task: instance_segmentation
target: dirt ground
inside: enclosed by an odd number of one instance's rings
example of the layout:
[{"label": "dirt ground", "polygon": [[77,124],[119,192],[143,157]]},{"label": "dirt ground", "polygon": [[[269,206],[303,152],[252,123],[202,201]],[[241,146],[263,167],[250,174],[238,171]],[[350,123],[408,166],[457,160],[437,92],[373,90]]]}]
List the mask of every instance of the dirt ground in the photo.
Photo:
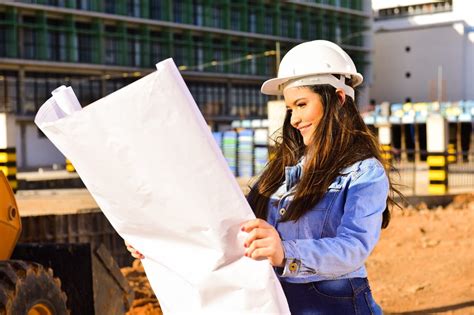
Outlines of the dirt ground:
[{"label": "dirt ground", "polygon": [[[381,240],[367,262],[370,282],[374,297],[386,314],[474,314],[474,193],[457,196],[451,204],[445,208],[429,209],[424,204],[399,210],[394,210],[390,227],[382,232]],[[162,314],[158,302],[154,296],[138,259],[132,267],[122,269],[135,291],[135,301],[128,315],[149,315]]]}]

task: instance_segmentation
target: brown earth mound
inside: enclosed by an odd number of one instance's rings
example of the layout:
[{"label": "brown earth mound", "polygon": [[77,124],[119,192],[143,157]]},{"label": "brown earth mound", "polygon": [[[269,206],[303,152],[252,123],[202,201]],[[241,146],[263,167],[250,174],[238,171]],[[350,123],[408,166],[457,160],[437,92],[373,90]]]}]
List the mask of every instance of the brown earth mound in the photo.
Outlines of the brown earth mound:
[{"label": "brown earth mound", "polygon": [[127,278],[130,285],[134,291],[134,301],[131,308],[127,314],[130,315],[163,315],[159,303],[155,295],[152,290],[147,278],[146,277],[144,269],[140,260],[136,259],[133,263],[132,267],[126,267],[121,269],[123,275]]}]

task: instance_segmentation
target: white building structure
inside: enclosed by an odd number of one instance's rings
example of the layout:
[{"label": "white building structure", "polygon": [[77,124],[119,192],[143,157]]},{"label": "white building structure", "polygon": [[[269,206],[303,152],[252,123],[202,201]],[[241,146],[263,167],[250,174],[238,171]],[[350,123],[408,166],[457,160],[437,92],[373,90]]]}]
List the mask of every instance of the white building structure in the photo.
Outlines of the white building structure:
[{"label": "white building structure", "polygon": [[385,101],[393,103],[415,102],[474,100],[474,1],[468,0],[429,1],[391,0],[373,0],[372,5],[374,12],[374,30],[373,83],[370,89],[371,99],[377,103]]}]

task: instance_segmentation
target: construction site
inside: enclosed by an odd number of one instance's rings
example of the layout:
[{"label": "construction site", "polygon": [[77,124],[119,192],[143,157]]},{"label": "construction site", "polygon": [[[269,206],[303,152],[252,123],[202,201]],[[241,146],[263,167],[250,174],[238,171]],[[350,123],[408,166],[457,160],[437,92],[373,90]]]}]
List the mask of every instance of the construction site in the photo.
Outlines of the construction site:
[{"label": "construction site", "polygon": [[[465,15],[470,1],[401,1],[383,4],[379,1],[276,1],[173,1],[169,0],[125,1],[66,1],[28,0],[0,2],[0,199],[0,315],[110,314],[143,315],[166,314],[145,272],[147,262],[132,257],[109,211],[100,207],[106,197],[90,192],[96,187],[85,174],[83,165],[73,163],[40,127],[35,117],[61,85],[74,88],[80,107],[88,110],[113,96],[121,100],[127,88],[152,76],[156,71],[155,64],[167,58],[172,58],[197,108],[218,156],[245,196],[274,155],[275,143],[288,109],[282,98],[261,94],[261,83],[275,75],[281,59],[293,46],[314,39],[333,41],[347,51],[365,81],[356,90],[357,106],[365,124],[378,141],[384,159],[392,166],[386,173],[406,198],[396,200],[402,206],[391,208],[391,224],[381,232],[380,239],[365,264],[373,297],[385,314],[474,314],[474,91],[472,87],[474,68],[474,19]],[[117,149],[124,157],[123,167],[117,168],[117,177],[101,179],[102,183],[135,180],[126,177],[134,172],[132,156]],[[94,161],[107,170],[108,157],[101,153],[86,151],[87,161]],[[422,66],[417,62],[429,49],[433,54]],[[187,149],[176,146],[176,155],[188,154]],[[153,157],[138,158],[152,167]],[[382,80],[393,81],[393,85],[382,86]],[[440,47],[438,37],[450,44]],[[142,201],[131,200],[130,206],[139,205]],[[141,222],[131,214],[130,222]],[[184,127],[194,128],[187,121]]]},{"label": "construction site", "polygon": [[[393,218],[390,227],[383,232],[379,243],[367,263],[372,290],[376,299],[380,302],[386,314],[469,314],[474,312],[474,290],[473,249],[474,193],[447,196],[440,205],[432,205],[423,198],[413,199],[413,204],[401,209],[395,209],[392,213]],[[52,190],[44,190],[20,191],[16,196],[23,220],[24,231],[30,231],[31,235],[22,234],[20,242],[39,242],[76,243],[82,240],[96,245],[102,243],[113,253],[130,288],[130,301],[128,314],[145,315],[163,314],[159,304],[149,284],[140,261],[132,258],[125,249],[123,242],[115,233],[86,189],[72,189]],[[246,179],[240,179],[241,188],[246,189]]]}]

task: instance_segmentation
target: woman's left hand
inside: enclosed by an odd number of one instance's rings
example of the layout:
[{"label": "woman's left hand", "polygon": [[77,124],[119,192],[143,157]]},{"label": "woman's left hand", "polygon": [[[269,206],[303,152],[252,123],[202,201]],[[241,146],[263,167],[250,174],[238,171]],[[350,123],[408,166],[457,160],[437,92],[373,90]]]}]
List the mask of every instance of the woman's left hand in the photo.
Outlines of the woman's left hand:
[{"label": "woman's left hand", "polygon": [[249,233],[248,238],[245,240],[244,245],[247,249],[245,254],[246,256],[256,260],[268,259],[271,265],[275,267],[280,267],[284,266],[284,252],[282,242],[279,234],[273,226],[261,219],[254,219],[244,223],[241,228],[244,231]]}]

